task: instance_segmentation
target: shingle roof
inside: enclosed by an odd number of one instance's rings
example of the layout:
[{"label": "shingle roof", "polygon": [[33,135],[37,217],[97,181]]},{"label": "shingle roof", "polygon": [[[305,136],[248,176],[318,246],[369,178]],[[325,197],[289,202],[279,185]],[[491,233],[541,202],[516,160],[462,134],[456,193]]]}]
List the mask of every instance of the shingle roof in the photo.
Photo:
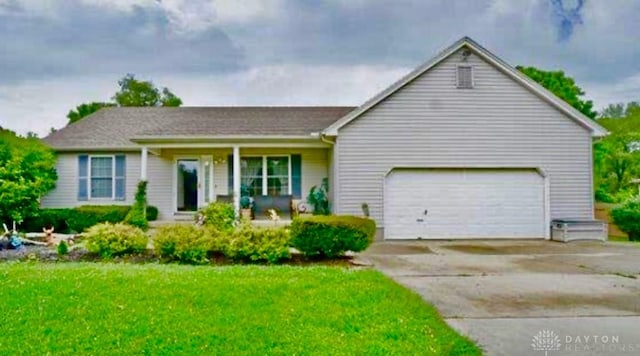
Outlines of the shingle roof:
[{"label": "shingle roof", "polygon": [[319,132],[326,128],[355,108],[351,107],[183,107],[179,108],[149,107],[117,107],[103,109],[46,137],[44,141],[55,149],[122,148],[136,146],[130,139],[144,137],[187,137],[230,136],[307,136],[314,132]]}]

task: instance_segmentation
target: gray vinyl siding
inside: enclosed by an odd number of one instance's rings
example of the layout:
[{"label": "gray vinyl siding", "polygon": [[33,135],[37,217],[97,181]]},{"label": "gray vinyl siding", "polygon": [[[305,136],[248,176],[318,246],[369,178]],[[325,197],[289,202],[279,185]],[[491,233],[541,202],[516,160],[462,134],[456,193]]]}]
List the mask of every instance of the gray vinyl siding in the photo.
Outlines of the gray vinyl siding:
[{"label": "gray vinyl siding", "polygon": [[[232,153],[232,149],[185,149],[181,150],[162,150],[160,156],[149,153],[147,169],[148,183],[147,193],[148,203],[159,208],[159,219],[163,220],[172,219],[174,214],[174,162],[177,157],[197,157],[208,156],[223,162],[214,165],[214,194],[221,195],[228,194],[228,178],[227,157]],[[99,199],[84,201],[78,201],[78,153],[63,153],[58,155],[57,169],[58,175],[57,187],[42,199],[42,207],[51,208],[73,207],[83,205],[131,205],[140,176],[140,153],[126,153],[126,201],[120,201],[105,199]],[[312,186],[321,184],[323,178],[328,177],[329,172],[328,163],[328,149],[294,148],[241,148],[241,155],[270,155],[301,154],[302,164],[302,174],[301,185],[303,199],[307,196]]]},{"label": "gray vinyl siding", "polygon": [[[126,153],[126,181],[125,188],[126,198],[124,201],[120,200],[104,199],[92,199],[81,201],[78,200],[78,155],[82,153],[59,153],[57,157],[57,163],[56,168],[58,176],[55,189],[50,192],[42,199],[41,206],[45,208],[65,208],[83,205],[129,205],[133,203],[136,187],[140,177],[140,153]],[[122,154],[122,152],[100,152],[99,155]],[[81,154],[91,154],[86,151]]]},{"label": "gray vinyl siding", "polygon": [[473,65],[474,89],[456,89],[456,65],[460,63],[461,53],[455,53],[339,130],[334,161],[336,165],[336,179],[339,183],[335,211],[342,214],[361,214],[361,203],[368,203],[372,217],[383,227],[383,184],[385,175],[395,167],[528,167],[541,168],[549,175],[550,193],[550,218],[593,218],[591,163],[591,133],[476,55],[471,55],[466,63]]}]

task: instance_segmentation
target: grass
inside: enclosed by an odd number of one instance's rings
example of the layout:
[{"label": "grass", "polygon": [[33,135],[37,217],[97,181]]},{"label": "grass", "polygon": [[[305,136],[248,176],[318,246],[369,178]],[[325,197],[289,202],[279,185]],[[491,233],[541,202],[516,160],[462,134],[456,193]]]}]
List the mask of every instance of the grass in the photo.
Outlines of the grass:
[{"label": "grass", "polygon": [[252,355],[275,354],[370,354],[385,355],[408,354],[461,355],[481,354],[479,349],[471,342],[448,327],[433,308],[422,301],[419,296],[407,290],[373,270],[353,270],[331,267],[252,266],[200,267],[173,265],[140,265],[85,263],[48,264],[24,263],[0,263],[0,354],[239,354]]}]

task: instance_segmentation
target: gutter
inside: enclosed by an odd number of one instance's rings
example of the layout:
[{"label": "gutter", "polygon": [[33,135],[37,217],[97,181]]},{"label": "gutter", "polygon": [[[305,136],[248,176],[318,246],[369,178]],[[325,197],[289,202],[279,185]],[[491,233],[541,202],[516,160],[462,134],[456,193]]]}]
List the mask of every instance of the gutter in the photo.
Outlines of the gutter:
[{"label": "gutter", "polygon": [[329,140],[325,134],[320,132],[314,132],[310,134],[310,135],[315,138],[318,138],[324,143],[332,145],[335,145],[335,141]]}]

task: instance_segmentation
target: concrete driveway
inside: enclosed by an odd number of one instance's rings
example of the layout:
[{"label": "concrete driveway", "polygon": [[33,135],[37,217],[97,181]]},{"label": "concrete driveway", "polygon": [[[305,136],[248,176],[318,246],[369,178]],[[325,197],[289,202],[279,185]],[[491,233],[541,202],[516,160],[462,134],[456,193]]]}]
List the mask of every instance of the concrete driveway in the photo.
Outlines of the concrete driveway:
[{"label": "concrete driveway", "polygon": [[[448,323],[460,332],[476,340],[488,355],[545,355],[544,348],[551,355],[640,355],[640,245],[625,243],[522,241],[495,241],[382,242],[372,245],[361,257],[373,263],[376,268],[400,283],[416,291],[437,308]],[[556,342],[543,345],[542,337]],[[549,330],[545,335],[539,334],[544,330]]]}]

